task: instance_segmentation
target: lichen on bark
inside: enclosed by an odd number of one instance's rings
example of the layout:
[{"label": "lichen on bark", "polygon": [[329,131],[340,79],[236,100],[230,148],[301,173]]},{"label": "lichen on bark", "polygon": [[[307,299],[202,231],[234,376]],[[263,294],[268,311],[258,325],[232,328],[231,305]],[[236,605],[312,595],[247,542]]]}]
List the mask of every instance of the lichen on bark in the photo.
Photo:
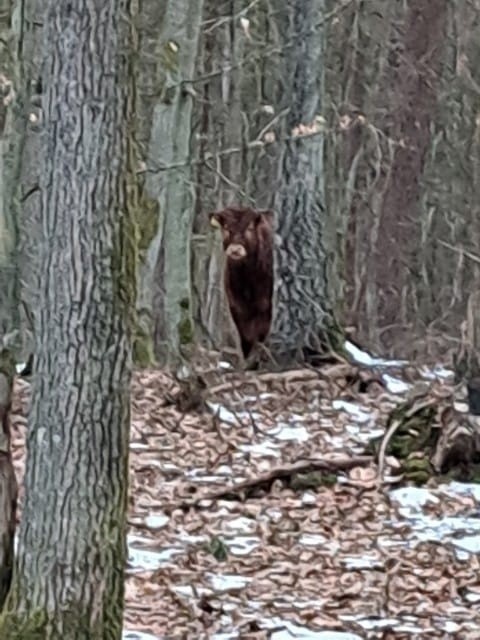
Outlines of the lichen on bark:
[{"label": "lichen on bark", "polygon": [[40,190],[43,235],[37,238],[40,260],[39,304],[34,317],[36,375],[33,382],[25,478],[25,494],[13,583],[0,622],[0,637],[51,640],[119,640],[123,624],[124,568],[126,560],[126,520],[130,415],[131,345],[134,329],[136,259],[136,187],[133,157],[133,93],[132,56],[133,18],[130,0],[107,0],[99,13],[89,0],[76,0],[74,21],[69,0],[49,0],[45,10],[43,101],[44,128]]}]

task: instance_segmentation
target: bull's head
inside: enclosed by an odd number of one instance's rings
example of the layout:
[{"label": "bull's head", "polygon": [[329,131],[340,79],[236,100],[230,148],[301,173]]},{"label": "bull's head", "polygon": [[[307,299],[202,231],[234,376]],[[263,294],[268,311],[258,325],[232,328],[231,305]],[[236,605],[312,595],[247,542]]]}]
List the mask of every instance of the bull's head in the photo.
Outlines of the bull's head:
[{"label": "bull's head", "polygon": [[259,224],[264,223],[270,224],[273,216],[272,211],[262,211],[239,207],[230,207],[223,210],[209,214],[210,222],[211,226],[221,229],[224,249],[227,259],[237,262],[245,259],[249,254],[251,255],[256,251],[257,241],[257,229]]}]

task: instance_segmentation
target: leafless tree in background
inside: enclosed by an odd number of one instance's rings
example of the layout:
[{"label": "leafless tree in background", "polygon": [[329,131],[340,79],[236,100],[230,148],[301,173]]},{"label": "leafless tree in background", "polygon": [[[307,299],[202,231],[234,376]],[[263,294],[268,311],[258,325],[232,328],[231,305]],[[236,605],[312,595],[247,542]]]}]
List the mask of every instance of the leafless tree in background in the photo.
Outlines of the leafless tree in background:
[{"label": "leafless tree in background", "polygon": [[276,312],[269,346],[275,359],[285,363],[294,359],[307,347],[322,350],[326,344],[335,344],[339,336],[335,318],[334,274],[335,224],[324,205],[322,105],[323,94],[324,4],[321,0],[309,2],[256,3],[250,12],[243,13],[244,2],[224,3],[221,8],[226,14],[223,20],[217,17],[218,7],[208,3],[200,57],[197,66],[198,90],[202,92],[196,109],[194,150],[196,161],[197,206],[196,239],[198,318],[207,333],[217,345],[225,339],[219,321],[225,308],[221,287],[221,257],[210,241],[201,241],[202,230],[208,236],[202,215],[207,207],[215,208],[233,202],[251,203],[258,207],[272,207],[276,214],[279,243],[276,264]]},{"label": "leafless tree in background", "polygon": [[[341,251],[347,272],[346,316],[358,329],[359,340],[379,352],[424,357],[437,357],[457,344],[470,291],[479,286],[477,261],[468,256],[477,253],[479,228],[478,121],[476,104],[480,85],[478,74],[480,11],[478,2],[455,4],[431,1],[392,3],[374,2],[351,2],[328,23],[326,81],[329,109],[326,114],[332,134],[327,136],[326,172],[328,208],[342,210],[345,225],[341,230]],[[334,11],[338,3],[329,2],[329,11]]]}]

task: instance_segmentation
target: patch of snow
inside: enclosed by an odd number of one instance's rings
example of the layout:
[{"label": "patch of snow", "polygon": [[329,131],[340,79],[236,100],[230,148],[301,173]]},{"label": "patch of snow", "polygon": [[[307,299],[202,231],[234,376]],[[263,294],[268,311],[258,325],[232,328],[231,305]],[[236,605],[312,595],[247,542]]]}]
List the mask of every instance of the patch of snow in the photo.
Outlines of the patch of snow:
[{"label": "patch of snow", "polygon": [[327,537],[319,534],[302,534],[299,539],[299,543],[305,546],[319,546],[323,545],[328,541]]},{"label": "patch of snow", "polygon": [[480,484],[464,483],[456,481],[452,481],[447,485],[443,485],[438,488],[442,490],[446,493],[452,495],[458,495],[471,496],[476,501],[480,503]]},{"label": "patch of snow", "polygon": [[468,602],[475,603],[479,603],[480,601],[480,593],[472,592],[468,592],[467,594],[466,592],[465,598]]},{"label": "patch of snow", "polygon": [[208,576],[213,588],[216,592],[221,592],[233,590],[240,590],[246,587],[252,580],[252,578],[229,574],[210,574]]},{"label": "patch of snow", "polygon": [[225,527],[228,529],[243,533],[250,533],[256,530],[256,521],[250,518],[244,516],[241,516],[225,522]]},{"label": "patch of snow", "polygon": [[437,504],[440,502],[439,498],[427,489],[419,487],[402,487],[390,491],[389,494],[391,498],[400,504],[402,514],[407,516],[411,513],[418,513],[420,509],[428,503]]},{"label": "patch of snow", "polygon": [[[195,481],[204,483],[205,482],[209,483],[210,482],[215,483],[220,482],[225,483],[225,476],[231,477],[233,471],[229,468],[230,469],[229,473],[225,472],[224,468],[224,473],[216,475],[217,474],[207,474],[206,469],[202,468],[196,468],[185,471],[185,477]],[[234,481],[238,480],[234,477]]]},{"label": "patch of snow", "polygon": [[130,569],[134,571],[154,571],[165,565],[174,555],[178,555],[182,550],[178,548],[174,548],[166,549],[160,552],[155,552],[133,547],[129,547],[128,554],[128,564]]},{"label": "patch of snow", "polygon": [[206,542],[209,540],[209,536],[204,534],[205,535],[198,535],[190,534],[184,531],[180,531],[177,535],[177,539],[181,542],[185,544],[197,544]]},{"label": "patch of snow", "polygon": [[364,618],[358,615],[339,615],[340,619],[345,621],[354,622],[367,631],[371,631],[385,629],[392,629],[397,632],[422,634],[431,633],[432,629],[424,629],[415,624],[416,618],[412,616],[408,616],[409,623],[406,616],[404,620],[400,620],[395,618]]},{"label": "patch of snow", "polygon": [[283,518],[283,512],[280,510],[274,507],[267,507],[263,512],[269,521],[276,523],[280,522]]},{"label": "patch of snow", "polygon": [[[325,604],[326,600],[321,601],[317,600],[302,600],[294,599],[293,601],[288,603],[288,606],[292,606],[296,609],[301,609],[299,610],[315,607],[320,610]],[[278,608],[278,603],[273,602],[274,606]]]},{"label": "patch of snow", "polygon": [[139,543],[144,546],[154,543],[151,540],[137,536],[127,535],[128,551],[128,565],[130,570],[137,571],[149,571],[156,570],[167,563],[172,557],[181,553],[182,549],[178,547],[173,547],[158,551],[154,551],[144,548],[140,548],[133,543]]},{"label": "patch of snow", "polygon": [[169,517],[165,515],[159,514],[153,514],[146,517],[144,522],[146,526],[151,529],[160,529],[164,527],[169,521]]},{"label": "patch of snow", "polygon": [[391,393],[398,394],[404,393],[411,389],[413,386],[407,383],[402,380],[395,378],[387,374],[383,374],[382,378],[387,388]]},{"label": "patch of snow", "polygon": [[400,621],[394,618],[354,618],[355,622],[359,625],[366,630],[371,630],[396,627]]},{"label": "patch of snow", "polygon": [[473,535],[471,536],[466,536],[462,538],[453,538],[452,543],[455,547],[470,554],[480,554],[480,535]]},{"label": "patch of snow", "polygon": [[367,422],[373,418],[371,412],[365,410],[360,407],[354,403],[342,400],[334,400],[332,404],[333,408],[339,410],[344,410],[355,418],[358,423],[363,423]]},{"label": "patch of snow", "polygon": [[447,379],[453,377],[454,374],[453,371],[442,366],[438,365],[432,369],[427,367],[420,367],[419,371],[423,378],[428,380],[443,379]]},{"label": "patch of snow", "polygon": [[280,618],[262,619],[261,626],[270,629],[276,629],[270,636],[271,640],[362,640],[358,635],[346,632],[326,631],[314,631],[308,628]]},{"label": "patch of snow", "polygon": [[170,462],[164,462],[161,466],[162,470],[166,472],[175,472],[179,474],[183,473],[180,468],[176,465]]},{"label": "patch of snow", "polygon": [[203,587],[195,587],[195,589],[189,585],[180,585],[176,586],[171,586],[172,590],[178,594],[187,598],[194,598],[198,595],[202,595],[207,594],[211,592]]},{"label": "patch of snow", "polygon": [[263,400],[273,398],[275,397],[275,394],[268,392],[263,392],[259,395],[248,395],[242,396],[242,398],[243,402],[255,404],[259,399]]},{"label": "patch of snow", "polygon": [[223,541],[233,555],[242,556],[250,554],[255,548],[259,546],[260,541],[257,537],[249,536],[237,536],[234,538],[229,539],[227,538],[223,538]]},{"label": "patch of snow", "polygon": [[211,409],[214,415],[218,416],[219,420],[224,423],[238,426],[240,421],[240,416],[231,412],[222,405],[215,403],[211,402],[207,402],[208,407]]},{"label": "patch of snow", "polygon": [[123,631],[122,640],[159,640],[161,639],[157,636],[146,633],[139,631]]},{"label": "patch of snow", "polygon": [[347,569],[353,570],[357,570],[379,568],[383,566],[382,562],[378,558],[374,556],[357,556],[359,557],[349,556],[351,557],[346,557],[341,560],[346,566]]},{"label": "patch of snow", "polygon": [[219,475],[223,475],[230,476],[234,473],[233,472],[232,468],[228,465],[220,465],[216,470]]},{"label": "patch of snow", "polygon": [[315,494],[311,492],[305,492],[302,496],[301,500],[303,505],[311,505],[316,504],[317,498],[316,494]]},{"label": "patch of snow", "polygon": [[[407,520],[412,531],[410,538],[417,541],[449,543],[456,548],[456,554],[459,559],[467,559],[470,554],[480,554],[480,518],[473,517],[448,516],[437,518],[422,514],[422,507],[429,502],[439,504],[439,498],[426,489],[410,487],[395,490],[390,492],[405,505],[399,509],[399,515]],[[403,522],[394,522],[393,527],[403,526]]]},{"label": "patch of snow", "polygon": [[408,363],[404,360],[387,360],[380,358],[375,358],[371,356],[357,347],[352,343],[346,341],[344,345],[345,348],[352,358],[358,362],[367,366],[378,366],[389,367],[402,366]]},{"label": "patch of snow", "polygon": [[268,435],[273,437],[279,440],[290,441],[305,442],[309,440],[310,436],[308,430],[304,426],[294,425],[293,426],[286,423],[278,423],[276,427],[268,431]]},{"label": "patch of snow", "polygon": [[277,457],[281,456],[277,446],[275,443],[264,441],[259,443],[253,444],[249,444],[241,445],[237,448],[245,453],[249,453],[255,456],[264,457],[270,456],[271,457]]},{"label": "patch of snow", "polygon": [[385,430],[380,428],[375,428],[377,429],[371,429],[367,432],[369,433],[365,433],[362,435],[366,436],[366,439],[369,440],[383,436],[385,432]]},{"label": "patch of snow", "polygon": [[455,633],[459,631],[460,630],[460,626],[456,623],[452,621],[445,621],[441,628],[446,632],[449,633]]},{"label": "patch of snow", "polygon": [[148,444],[141,442],[137,441],[133,441],[131,442],[130,443],[130,450],[135,451],[149,450],[150,446]]}]

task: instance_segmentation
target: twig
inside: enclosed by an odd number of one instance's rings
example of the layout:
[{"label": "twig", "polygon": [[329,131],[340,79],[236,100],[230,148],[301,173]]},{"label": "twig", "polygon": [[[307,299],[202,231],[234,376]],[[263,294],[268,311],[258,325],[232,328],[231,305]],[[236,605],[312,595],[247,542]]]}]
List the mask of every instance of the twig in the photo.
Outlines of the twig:
[{"label": "twig", "polygon": [[480,256],[470,252],[464,248],[460,248],[456,247],[445,241],[438,239],[437,241],[442,245],[457,253],[464,255],[469,258],[476,263],[480,263]]}]

